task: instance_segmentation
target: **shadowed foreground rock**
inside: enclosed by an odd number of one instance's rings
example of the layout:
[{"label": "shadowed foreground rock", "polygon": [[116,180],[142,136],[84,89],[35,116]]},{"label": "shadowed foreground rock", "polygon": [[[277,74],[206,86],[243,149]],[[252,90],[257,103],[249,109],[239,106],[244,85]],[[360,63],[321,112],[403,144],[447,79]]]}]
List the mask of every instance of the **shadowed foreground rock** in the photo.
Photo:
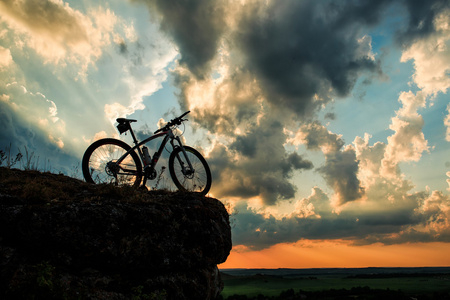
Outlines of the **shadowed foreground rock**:
[{"label": "shadowed foreground rock", "polygon": [[224,287],[216,265],[225,261],[231,249],[231,235],[228,214],[221,202],[215,199],[186,193],[144,192],[128,188],[116,188],[112,186],[94,186],[68,177],[48,173],[30,172],[0,168],[0,299],[215,299]]}]

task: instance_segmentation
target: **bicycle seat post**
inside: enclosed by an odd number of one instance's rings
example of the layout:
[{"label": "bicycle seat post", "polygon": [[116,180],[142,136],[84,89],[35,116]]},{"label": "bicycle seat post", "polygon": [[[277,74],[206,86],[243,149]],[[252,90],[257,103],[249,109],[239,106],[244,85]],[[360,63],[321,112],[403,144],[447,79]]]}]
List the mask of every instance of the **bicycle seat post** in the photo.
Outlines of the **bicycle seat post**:
[{"label": "bicycle seat post", "polygon": [[138,144],[138,140],[137,140],[135,135],[132,129],[131,124],[129,124],[129,130],[131,134],[134,144],[136,145]]}]

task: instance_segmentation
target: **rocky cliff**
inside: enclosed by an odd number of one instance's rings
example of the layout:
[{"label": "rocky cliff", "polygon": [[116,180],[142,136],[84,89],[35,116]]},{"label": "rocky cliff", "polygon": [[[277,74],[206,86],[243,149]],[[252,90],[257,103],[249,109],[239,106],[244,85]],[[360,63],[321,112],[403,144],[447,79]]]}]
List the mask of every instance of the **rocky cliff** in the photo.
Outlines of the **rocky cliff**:
[{"label": "rocky cliff", "polygon": [[231,249],[231,235],[228,214],[221,202],[215,199],[187,193],[151,192],[105,185],[95,186],[62,175],[0,168],[0,299],[215,299],[224,288],[216,265],[225,261]]}]

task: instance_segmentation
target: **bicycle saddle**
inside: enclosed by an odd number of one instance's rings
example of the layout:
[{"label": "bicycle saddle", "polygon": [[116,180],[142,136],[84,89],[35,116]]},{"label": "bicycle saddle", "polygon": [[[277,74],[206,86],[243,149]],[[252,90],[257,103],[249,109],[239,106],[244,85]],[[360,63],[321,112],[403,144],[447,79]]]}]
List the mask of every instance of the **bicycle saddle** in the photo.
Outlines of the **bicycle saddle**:
[{"label": "bicycle saddle", "polygon": [[129,123],[133,122],[137,122],[137,120],[131,119],[122,118],[118,118],[115,120],[119,123],[124,123],[128,122]]}]

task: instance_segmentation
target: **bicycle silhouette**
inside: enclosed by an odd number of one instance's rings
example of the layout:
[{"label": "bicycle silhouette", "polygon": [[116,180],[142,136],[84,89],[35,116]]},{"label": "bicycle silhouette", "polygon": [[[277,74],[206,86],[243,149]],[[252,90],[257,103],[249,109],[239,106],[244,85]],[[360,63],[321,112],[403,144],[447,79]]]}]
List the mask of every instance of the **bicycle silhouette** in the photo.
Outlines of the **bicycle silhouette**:
[{"label": "bicycle silhouette", "polygon": [[[157,176],[156,165],[168,141],[172,147],[172,151],[169,157],[168,166],[171,178],[178,189],[184,191],[198,192],[203,195],[207,194],[211,186],[211,171],[205,159],[198,151],[191,147],[183,145],[180,137],[175,135],[172,131],[188,119],[182,118],[190,112],[189,110],[180,116],[170,121],[163,127],[155,131],[153,135],[139,142],[136,138],[130,124],[138,120],[122,118],[117,119],[117,128],[120,134],[130,131],[135,146],[131,147],[121,140],[110,138],[101,139],[91,144],[85,152],[82,161],[82,171],[86,182],[95,183],[111,183],[117,185],[128,185],[139,187],[141,183],[145,186],[147,179],[154,180]],[[147,147],[143,145],[152,140],[160,137],[164,139],[155,154],[151,158]]]}]

